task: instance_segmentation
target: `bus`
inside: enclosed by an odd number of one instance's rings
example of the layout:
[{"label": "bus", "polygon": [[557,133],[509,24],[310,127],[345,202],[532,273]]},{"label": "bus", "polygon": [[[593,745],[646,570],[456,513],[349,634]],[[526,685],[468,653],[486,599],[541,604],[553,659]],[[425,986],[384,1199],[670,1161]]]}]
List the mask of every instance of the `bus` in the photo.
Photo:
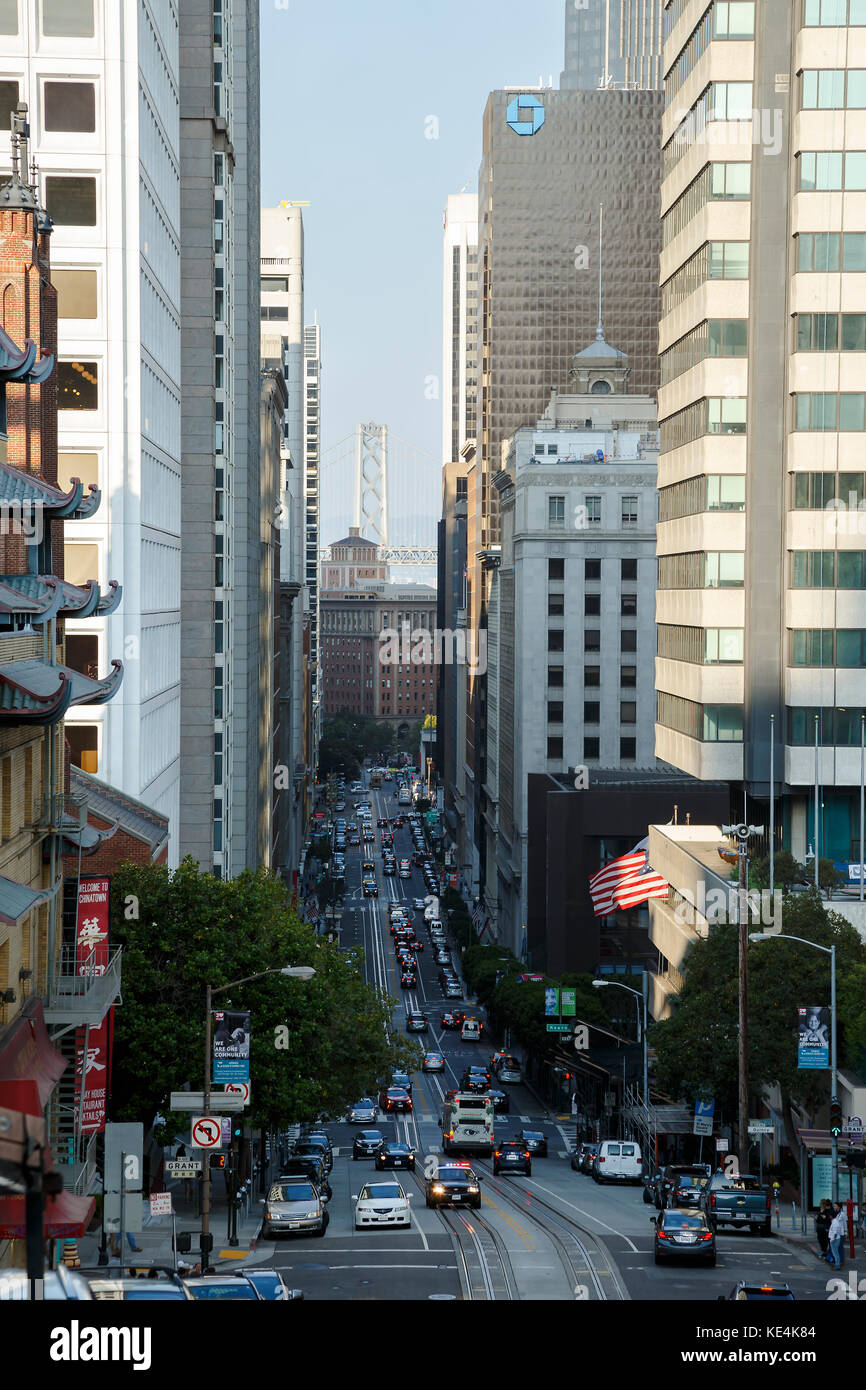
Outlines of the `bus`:
[{"label": "bus", "polygon": [[369,780],[369,785],[370,789],[380,788],[382,784],[382,775],[380,770],[375,769],[370,771]]},{"label": "bus", "polygon": [[408,788],[404,787],[400,789],[398,797],[398,804],[402,806],[411,806],[412,802],[411,794]]},{"label": "bus", "polygon": [[442,1124],[442,1142],[444,1155],[463,1153],[490,1157],[495,1146],[493,1127],[493,1102],[488,1095],[457,1091],[451,1091],[445,1097]]}]

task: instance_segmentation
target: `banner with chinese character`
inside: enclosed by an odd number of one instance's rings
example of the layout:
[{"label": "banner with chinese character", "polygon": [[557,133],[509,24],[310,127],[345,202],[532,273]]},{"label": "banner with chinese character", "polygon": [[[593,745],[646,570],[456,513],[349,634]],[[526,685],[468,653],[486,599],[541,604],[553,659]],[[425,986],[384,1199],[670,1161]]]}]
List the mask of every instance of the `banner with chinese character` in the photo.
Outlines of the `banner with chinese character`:
[{"label": "banner with chinese character", "polygon": [[77,913],[76,948],[77,975],[104,975],[109,959],[109,880],[105,878],[79,878]]},{"label": "banner with chinese character", "polygon": [[76,1030],[75,1097],[76,1112],[79,1132],[84,1134],[104,1131],[105,1126],[107,1093],[109,1020],[107,1015],[98,1028],[80,1028]]}]

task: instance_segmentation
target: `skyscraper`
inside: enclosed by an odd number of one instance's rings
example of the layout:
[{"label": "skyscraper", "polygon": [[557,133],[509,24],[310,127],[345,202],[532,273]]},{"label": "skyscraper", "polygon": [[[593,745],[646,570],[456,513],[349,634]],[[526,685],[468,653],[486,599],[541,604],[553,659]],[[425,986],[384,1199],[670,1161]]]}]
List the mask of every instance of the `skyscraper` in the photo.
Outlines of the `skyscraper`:
[{"label": "skyscraper", "polygon": [[619,86],[662,90],[662,35],[665,0],[565,0],[565,64],[560,83],[562,89],[594,90],[600,87]]},{"label": "skyscraper", "polygon": [[466,438],[474,438],[476,425],[478,360],[478,282],[477,259],[478,231],[478,194],[464,192],[448,197],[444,220],[443,307],[443,434],[442,457],[445,464],[457,460]]},{"label": "skyscraper", "polygon": [[767,826],[772,746],[777,830],[796,858],[859,859],[860,716],[866,709],[866,549],[859,521],[864,490],[866,320],[860,302],[866,283],[866,158],[861,113],[866,101],[861,49],[863,5],[765,0],[761,4],[706,6],[696,0],[673,6],[665,51],[667,73],[664,147],[658,564],[657,755],[701,778],[723,778],[758,801],[746,818]]},{"label": "skyscraper", "polygon": [[[108,704],[78,705],[67,714],[66,733],[74,763],[170,816],[172,864],[177,862],[180,787],[181,535],[181,288],[179,45],[176,5],[147,0],[43,0],[0,5],[0,132],[10,132],[10,112],[20,99],[28,103],[43,203],[54,223],[52,256],[59,314],[58,404],[58,483],[67,490],[73,476],[100,488],[102,507],[74,528],[65,544],[65,576],[75,585],[122,576],[124,600],[111,616],[91,615],[68,622],[69,639],[83,666],[104,669],[110,656],[123,657],[126,677],[117,699]],[[8,171],[8,139],[0,143],[0,168]]]},{"label": "skyscraper", "polygon": [[319,648],[319,614],[318,575],[320,532],[321,397],[322,385],[321,329],[317,321],[304,327],[304,443],[305,581],[309,613],[309,650],[310,728],[304,731],[308,756],[303,760],[314,766],[320,730],[321,708],[321,676]]}]

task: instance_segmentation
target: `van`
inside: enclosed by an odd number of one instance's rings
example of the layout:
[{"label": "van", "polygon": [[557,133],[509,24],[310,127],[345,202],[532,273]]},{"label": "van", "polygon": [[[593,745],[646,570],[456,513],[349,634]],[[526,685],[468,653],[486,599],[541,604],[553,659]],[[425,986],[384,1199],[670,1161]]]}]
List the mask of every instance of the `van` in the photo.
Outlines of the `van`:
[{"label": "van", "polygon": [[630,1183],[638,1185],[642,1182],[643,1172],[640,1146],[635,1141],[617,1141],[607,1140],[600,1143],[592,1165],[592,1176],[599,1183],[614,1181]]},{"label": "van", "polygon": [[461,1029],[461,1040],[466,1041],[480,1041],[481,1029],[478,1019],[468,1018],[464,1020]]}]

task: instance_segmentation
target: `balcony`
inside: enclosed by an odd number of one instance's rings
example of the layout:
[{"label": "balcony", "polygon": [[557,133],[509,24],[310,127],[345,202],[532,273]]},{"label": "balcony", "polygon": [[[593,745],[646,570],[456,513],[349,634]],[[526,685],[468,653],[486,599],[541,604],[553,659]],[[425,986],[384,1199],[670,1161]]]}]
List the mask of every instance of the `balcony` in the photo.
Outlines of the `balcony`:
[{"label": "balcony", "polygon": [[69,1028],[82,1026],[99,1027],[111,1005],[120,1000],[122,947],[113,952],[106,966],[89,966],[76,956],[75,947],[65,946],[61,951],[59,970],[49,999],[44,1011],[45,1023],[64,1032]]}]

